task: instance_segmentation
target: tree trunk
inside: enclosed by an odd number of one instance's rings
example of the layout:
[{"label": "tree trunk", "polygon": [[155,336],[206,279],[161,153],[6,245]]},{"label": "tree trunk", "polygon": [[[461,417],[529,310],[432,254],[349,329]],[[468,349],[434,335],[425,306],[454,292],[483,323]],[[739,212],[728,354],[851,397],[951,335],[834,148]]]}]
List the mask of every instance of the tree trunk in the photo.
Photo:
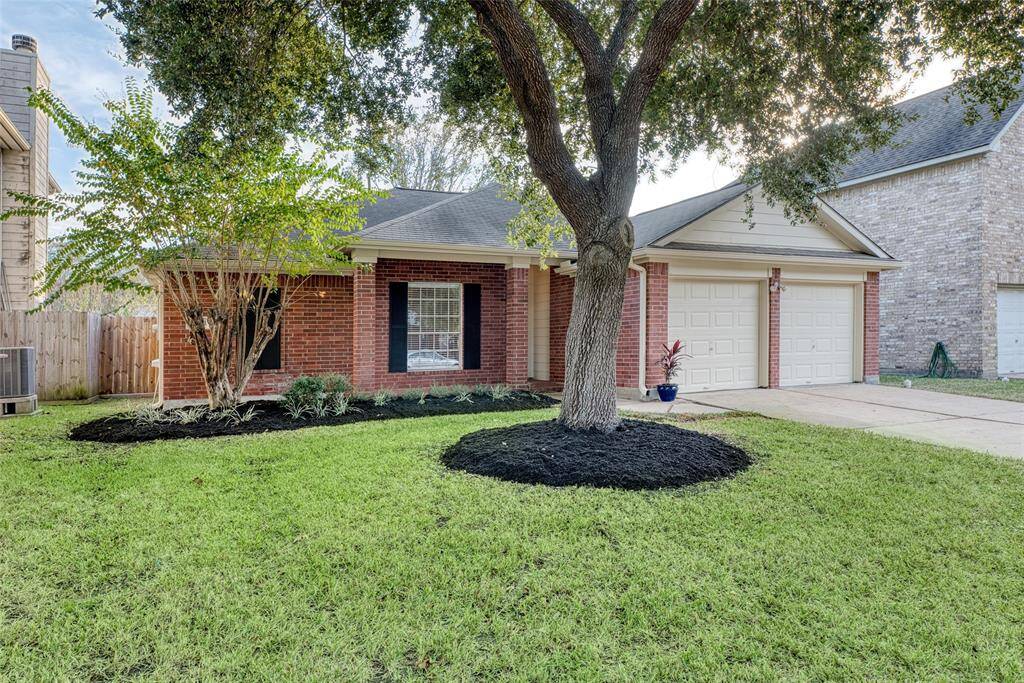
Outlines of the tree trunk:
[{"label": "tree trunk", "polygon": [[610,241],[593,241],[578,257],[571,316],[566,336],[564,390],[559,419],[561,424],[574,429],[596,429],[603,432],[613,431],[619,422],[616,406],[615,384],[617,343],[620,329],[624,292],[632,243],[632,235],[621,235],[615,230]]},{"label": "tree trunk", "polygon": [[212,410],[217,410],[235,407],[238,403],[238,398],[226,371],[217,373],[215,372],[205,378],[207,386],[209,408]]}]

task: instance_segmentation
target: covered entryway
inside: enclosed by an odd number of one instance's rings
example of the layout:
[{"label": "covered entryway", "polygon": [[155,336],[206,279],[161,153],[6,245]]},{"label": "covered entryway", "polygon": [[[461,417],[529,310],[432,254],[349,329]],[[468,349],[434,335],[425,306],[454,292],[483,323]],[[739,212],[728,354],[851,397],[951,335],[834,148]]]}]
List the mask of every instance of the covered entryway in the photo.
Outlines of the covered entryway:
[{"label": "covered entryway", "polygon": [[686,346],[686,352],[694,357],[683,360],[683,368],[676,378],[682,392],[751,388],[758,385],[758,320],[760,283],[752,281],[674,279],[669,282],[668,321],[669,343],[679,338]]},{"label": "covered entryway", "polygon": [[998,374],[1024,373],[1024,288],[999,287],[997,291],[997,370]]},{"label": "covered entryway", "polygon": [[848,284],[829,284],[791,283],[787,282],[781,294],[780,305],[780,346],[779,365],[781,386],[845,383],[854,381],[854,330],[855,288]]}]

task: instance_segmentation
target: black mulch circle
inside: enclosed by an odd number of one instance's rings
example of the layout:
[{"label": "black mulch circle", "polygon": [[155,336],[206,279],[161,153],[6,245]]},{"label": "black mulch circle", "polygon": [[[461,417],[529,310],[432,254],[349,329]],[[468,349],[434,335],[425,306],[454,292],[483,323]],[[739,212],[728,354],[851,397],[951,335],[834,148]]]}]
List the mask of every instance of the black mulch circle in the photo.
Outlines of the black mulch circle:
[{"label": "black mulch circle", "polygon": [[449,468],[515,482],[556,486],[585,486],[636,490],[679,487],[732,476],[750,465],[752,460],[744,451],[717,438],[667,424],[637,420],[623,420],[619,428],[607,434],[592,430],[578,431],[569,429],[552,420],[478,431],[464,436],[443,454],[442,461]]}]

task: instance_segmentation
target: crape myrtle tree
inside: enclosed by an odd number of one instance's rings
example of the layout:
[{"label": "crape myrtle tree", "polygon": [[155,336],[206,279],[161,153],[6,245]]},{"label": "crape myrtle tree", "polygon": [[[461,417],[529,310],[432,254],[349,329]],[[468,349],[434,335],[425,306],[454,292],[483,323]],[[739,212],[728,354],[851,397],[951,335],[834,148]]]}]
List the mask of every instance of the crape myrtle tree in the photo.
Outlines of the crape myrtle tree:
[{"label": "crape myrtle tree", "polygon": [[[998,112],[1014,97],[1024,51],[1024,6],[1002,0],[757,0],[410,0],[406,1],[286,0],[155,3],[132,0],[99,0],[120,21],[129,58],[149,66],[158,84],[181,114],[209,124],[282,130],[299,118],[329,135],[369,137],[384,117],[402,114],[380,104],[417,86],[433,94],[448,116],[484,136],[502,179],[528,207],[513,227],[520,242],[549,247],[556,236],[571,235],[579,252],[573,306],[566,342],[565,392],[559,421],[571,427],[610,430],[617,424],[614,395],[614,354],[634,233],[628,215],[638,179],[699,150],[744,160],[744,181],[760,185],[770,200],[782,202],[789,216],[812,216],[814,195],[831,184],[838,167],[860,148],[887,144],[902,118],[892,107],[901,75],[918,71],[938,55],[962,57],[957,97]],[[268,118],[268,100],[278,106]]]},{"label": "crape myrtle tree", "polygon": [[310,159],[277,145],[246,151],[231,149],[212,140],[182,146],[178,127],[160,120],[153,112],[152,91],[128,82],[126,99],[107,102],[109,130],[80,120],[51,91],[34,91],[28,103],[46,113],[72,146],[83,150],[85,158],[75,177],[82,190],[45,197],[12,192],[18,204],[2,215],[45,215],[71,225],[65,234],[55,241],[39,285],[44,307],[68,295],[101,288],[110,294],[147,293],[154,283],[180,314],[197,355],[211,408],[222,409],[236,406],[260,356],[279,328],[284,311],[301,295],[310,274],[338,272],[349,266],[342,251],[351,242],[346,233],[361,225],[357,206],[369,196],[359,183],[316,156]]}]

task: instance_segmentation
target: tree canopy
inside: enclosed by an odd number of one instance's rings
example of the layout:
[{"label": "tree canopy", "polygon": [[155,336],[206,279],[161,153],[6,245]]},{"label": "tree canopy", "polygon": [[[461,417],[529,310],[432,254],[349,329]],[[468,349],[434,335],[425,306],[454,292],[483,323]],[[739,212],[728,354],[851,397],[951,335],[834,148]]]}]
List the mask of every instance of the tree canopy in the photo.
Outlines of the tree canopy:
[{"label": "tree canopy", "polygon": [[[376,141],[408,117],[409,96],[415,92],[431,97],[459,124],[476,130],[488,138],[488,149],[525,183],[532,176],[523,119],[479,8],[513,6],[541,61],[551,94],[529,102],[527,108],[559,128],[571,162],[586,176],[602,170],[593,127],[602,116],[638,121],[638,172],[648,175],[699,150],[744,160],[752,180],[764,180],[766,192],[805,206],[813,189],[828,185],[837,166],[863,145],[884,145],[899,117],[889,106],[902,94],[891,87],[906,73],[920,70],[938,55],[963,58],[956,92],[970,103],[1000,111],[1016,94],[1024,51],[1024,5],[996,0],[865,0],[860,2],[792,0],[709,0],[702,2],[663,0],[534,0],[520,3],[449,0],[323,0],[232,0],[191,4],[101,0],[99,14],[110,14],[124,26],[122,38],[130,59],[147,67],[177,113],[191,118],[193,125],[248,135],[287,132],[318,135],[320,140]],[[655,47],[672,8],[686,13],[660,72],[636,70],[646,47]],[[640,85],[650,93],[643,102],[629,100]]]},{"label": "tree canopy", "polygon": [[[75,174],[81,190],[45,197],[11,192],[17,202],[0,216],[44,215],[70,223],[67,233],[55,241],[38,289],[45,295],[43,307],[66,295],[101,288],[110,293],[146,293],[154,283],[180,313],[190,341],[195,345],[213,408],[236,404],[263,349],[279,328],[282,314],[310,274],[338,272],[349,266],[343,250],[352,242],[348,233],[360,226],[358,206],[371,197],[361,184],[315,153],[311,159],[280,146],[242,152],[210,139],[184,154],[177,143],[182,131],[153,114],[152,91],[128,82],[126,99],[105,104],[112,120],[108,130],[79,119],[51,91],[33,91],[28,103],[46,113],[73,146],[81,148],[87,156]],[[240,348],[240,341],[249,338],[248,348]]]}]

